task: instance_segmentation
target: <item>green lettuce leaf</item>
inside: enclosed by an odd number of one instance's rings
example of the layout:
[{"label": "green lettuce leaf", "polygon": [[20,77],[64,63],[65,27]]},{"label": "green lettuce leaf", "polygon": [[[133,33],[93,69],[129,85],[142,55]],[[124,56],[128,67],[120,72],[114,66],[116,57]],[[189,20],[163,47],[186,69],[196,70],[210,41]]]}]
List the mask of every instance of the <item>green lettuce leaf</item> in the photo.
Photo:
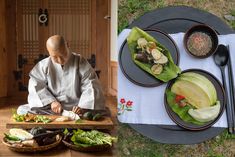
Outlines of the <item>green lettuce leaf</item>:
[{"label": "green lettuce leaf", "polygon": [[[130,50],[132,59],[136,65],[147,72],[152,75],[156,78],[164,82],[167,82],[172,79],[177,77],[180,72],[181,72],[180,68],[176,65],[175,65],[170,53],[165,47],[158,42],[154,38],[144,31],[136,27],[133,27],[131,31],[128,37],[127,36],[127,41],[129,49]],[[140,38],[144,38],[148,41],[150,41],[155,42],[157,46],[161,48],[164,51],[160,51],[168,58],[168,62],[164,67],[162,73],[157,75],[152,73],[151,69],[151,65],[147,63],[143,63],[135,59],[136,54],[137,40]]]},{"label": "green lettuce leaf", "polygon": [[187,105],[184,107],[180,107],[175,101],[176,94],[175,94],[168,89],[166,92],[167,100],[168,105],[169,105],[172,110],[173,111],[184,121],[188,123],[196,124],[197,125],[202,125],[206,123],[200,122],[194,119],[188,114],[188,110],[193,107],[190,107],[192,106]]}]

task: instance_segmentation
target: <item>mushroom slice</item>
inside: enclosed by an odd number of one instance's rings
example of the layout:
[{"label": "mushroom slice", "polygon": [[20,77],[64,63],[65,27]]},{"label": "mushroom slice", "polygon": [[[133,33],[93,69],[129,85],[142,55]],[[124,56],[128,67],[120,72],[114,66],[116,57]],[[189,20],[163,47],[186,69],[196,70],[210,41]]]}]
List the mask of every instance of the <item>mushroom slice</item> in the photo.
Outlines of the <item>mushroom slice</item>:
[{"label": "mushroom slice", "polygon": [[144,63],[148,63],[149,60],[148,60],[147,56],[143,53],[141,54],[137,54],[135,58],[137,60]]},{"label": "mushroom slice", "polygon": [[155,43],[156,42],[149,41],[147,44],[147,46],[151,49],[156,49],[157,47]]},{"label": "mushroom slice", "polygon": [[146,47],[146,52],[149,54],[151,54],[151,49],[148,47]]},{"label": "mushroom slice", "polygon": [[164,55],[162,55],[160,59],[156,60],[156,62],[154,63],[164,64],[168,62],[168,58]]},{"label": "mushroom slice", "polygon": [[145,38],[139,38],[137,41],[137,43],[139,47],[143,47],[147,45],[148,42],[147,41]]},{"label": "mushroom slice", "polygon": [[163,66],[160,64],[154,64],[151,68],[152,73],[156,75],[160,74],[163,70]]},{"label": "mushroom slice", "polygon": [[153,58],[155,59],[153,60],[159,60],[161,58],[162,54],[158,49],[152,49],[151,53]]}]

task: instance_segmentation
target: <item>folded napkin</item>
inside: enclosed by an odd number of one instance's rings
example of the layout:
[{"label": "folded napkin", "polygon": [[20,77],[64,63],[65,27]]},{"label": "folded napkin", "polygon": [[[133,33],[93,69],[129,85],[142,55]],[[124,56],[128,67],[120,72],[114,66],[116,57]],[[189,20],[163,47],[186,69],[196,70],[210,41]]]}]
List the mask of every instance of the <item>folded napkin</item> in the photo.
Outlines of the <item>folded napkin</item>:
[{"label": "folded napkin", "polygon": [[[124,123],[147,124],[155,124],[176,125],[170,118],[167,113],[164,106],[164,94],[167,83],[160,86],[151,88],[142,87],[132,83],[125,77],[120,68],[118,68],[118,108],[119,112],[118,117],[119,121]],[[221,73],[219,69],[214,62],[213,57],[211,57],[204,59],[198,59],[194,58],[188,54],[186,52],[183,45],[183,41],[184,33],[170,34],[173,39],[178,47],[180,55],[180,61],[179,66],[182,71],[188,69],[194,68],[201,69],[205,70],[213,74],[222,83]],[[230,34],[228,35],[219,35],[219,44],[229,45],[230,49],[230,53],[233,67],[235,70],[235,34]],[[123,43],[130,32],[130,29],[124,29],[120,34],[118,38],[118,51]],[[221,117],[213,126],[216,127],[227,127],[226,110]],[[226,68],[226,78],[228,76]]]}]

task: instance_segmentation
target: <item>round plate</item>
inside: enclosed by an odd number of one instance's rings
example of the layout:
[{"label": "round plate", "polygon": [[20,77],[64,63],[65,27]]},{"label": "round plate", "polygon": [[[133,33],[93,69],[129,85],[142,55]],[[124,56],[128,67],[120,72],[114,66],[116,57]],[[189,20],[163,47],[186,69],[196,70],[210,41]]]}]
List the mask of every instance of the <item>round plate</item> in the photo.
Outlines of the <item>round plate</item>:
[{"label": "round plate", "polygon": [[[163,82],[157,79],[153,76],[149,74],[143,70],[139,67],[132,61],[131,54],[128,47],[127,41],[125,41],[122,45],[122,46],[119,53],[119,61],[120,67],[123,73],[128,80],[137,85],[145,87],[155,87],[161,85]],[[155,38],[158,42],[162,44],[164,47],[168,49],[171,54],[173,60],[176,65],[178,65],[179,60],[179,56],[178,49],[176,45],[171,37],[165,33],[159,30],[154,30],[146,29],[145,31]]]},{"label": "round plate", "polygon": [[65,140],[63,140],[61,141],[65,144],[64,145],[71,149],[82,152],[96,152],[105,151],[111,148],[111,146],[107,144],[92,146],[84,147],[76,145],[73,144]]},{"label": "round plate", "polygon": [[59,145],[62,139],[62,136],[60,135],[56,135],[56,141],[54,143],[47,145],[35,147],[24,147],[14,146],[6,142],[8,141],[5,138],[4,136],[2,143],[3,141],[3,144],[7,146],[7,147],[13,151],[18,152],[41,152],[46,151],[55,147]]},{"label": "round plate", "polygon": [[[202,125],[198,125],[190,123],[188,123],[182,120],[170,107],[167,102],[167,97],[165,93],[164,100],[165,107],[167,112],[170,117],[175,123],[183,128],[194,131],[207,129],[208,128],[212,126],[221,116],[223,113],[226,102],[226,100],[224,90],[221,84],[217,79],[217,78],[210,73],[206,71],[199,69],[189,69],[184,71],[181,73],[192,72],[197,73],[202,75],[206,77],[207,79],[211,81],[213,85],[214,85],[217,92],[217,97],[220,102],[221,107],[220,108],[220,112],[216,119],[213,120]],[[177,79],[173,79],[175,80],[170,81],[167,86],[165,90],[170,89]]]}]

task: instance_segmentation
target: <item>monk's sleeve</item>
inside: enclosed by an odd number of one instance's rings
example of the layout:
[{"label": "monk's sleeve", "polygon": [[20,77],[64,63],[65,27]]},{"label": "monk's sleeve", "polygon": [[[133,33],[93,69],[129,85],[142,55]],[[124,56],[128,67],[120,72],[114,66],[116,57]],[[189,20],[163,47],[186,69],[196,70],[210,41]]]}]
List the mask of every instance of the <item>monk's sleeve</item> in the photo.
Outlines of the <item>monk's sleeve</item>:
[{"label": "monk's sleeve", "polygon": [[80,59],[79,66],[79,70],[81,81],[81,95],[78,106],[81,108],[87,109],[102,110],[105,108],[105,101],[101,86],[97,76],[94,70],[91,66],[87,61],[87,60],[81,57]]},{"label": "monk's sleeve", "polygon": [[45,65],[43,65],[40,61],[31,71],[29,75],[30,77],[28,87],[28,93],[29,91],[28,100],[29,105],[32,109],[32,107],[42,107],[47,105],[51,103],[57,99],[51,93],[48,88],[47,85],[48,80],[47,79],[47,75],[45,71]]}]

